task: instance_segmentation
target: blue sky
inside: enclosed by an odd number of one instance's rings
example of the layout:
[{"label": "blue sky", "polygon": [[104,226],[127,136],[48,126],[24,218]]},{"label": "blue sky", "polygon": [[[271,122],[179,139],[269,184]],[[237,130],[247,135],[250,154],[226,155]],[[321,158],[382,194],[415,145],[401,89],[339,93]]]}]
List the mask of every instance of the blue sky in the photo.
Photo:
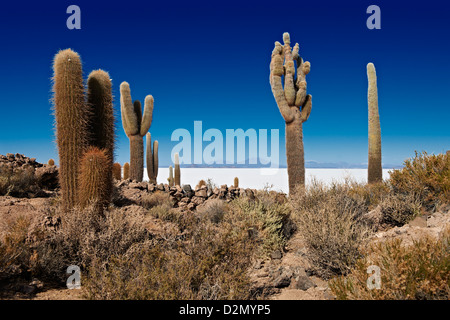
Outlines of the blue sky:
[{"label": "blue sky", "polygon": [[[312,63],[311,73],[307,77],[309,93],[313,95],[313,108],[310,119],[304,126],[305,159],[323,162],[345,162],[358,164],[367,162],[367,87],[366,64],[373,61],[377,69],[384,164],[400,164],[417,150],[439,153],[450,149],[450,95],[450,73],[449,14],[450,4],[434,0],[424,1],[270,1],[136,1],[118,2],[73,0],[2,3],[0,13],[0,108],[0,153],[23,153],[44,163],[50,158],[57,159],[50,99],[51,95],[52,59],[59,49],[71,48],[81,55],[85,77],[91,70],[100,68],[109,72],[112,77],[116,111],[119,116],[119,87],[122,80],[130,83],[133,99],[144,100],[146,94],[154,95],[155,103],[151,133],[160,145],[160,164],[164,166],[170,163],[170,151],[178,143],[170,141],[171,133],[178,128],[193,130],[194,121],[201,120],[204,128],[229,129],[280,129],[280,162],[285,162],[284,123],[273,98],[268,80],[270,57],[274,41],[282,41],[282,32],[289,32],[293,43],[299,42],[301,56]],[[67,30],[66,25],[66,8],[73,3],[81,7],[81,30]],[[368,30],[366,8],[373,3],[381,7],[382,30]],[[123,163],[129,160],[128,139],[118,121],[117,161]]]}]

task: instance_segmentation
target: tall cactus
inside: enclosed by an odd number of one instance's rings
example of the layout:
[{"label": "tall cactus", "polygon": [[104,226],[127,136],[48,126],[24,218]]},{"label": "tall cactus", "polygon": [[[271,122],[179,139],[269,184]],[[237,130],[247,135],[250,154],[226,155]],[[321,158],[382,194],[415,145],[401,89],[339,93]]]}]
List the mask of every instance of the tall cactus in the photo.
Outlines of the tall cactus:
[{"label": "tall cactus", "polygon": [[173,171],[173,167],[171,166],[169,166],[169,174],[168,183],[169,187],[175,186],[174,185],[174,180]]},{"label": "tall cactus", "polygon": [[59,157],[59,179],[61,191],[62,205],[62,210],[69,210],[74,207],[77,201],[79,162],[82,157],[86,145],[88,141],[87,128],[88,107],[85,100],[84,91],[81,60],[78,54],[70,49],[66,49],[58,52],[55,57],[53,67],[54,72],[53,83],[53,97],[56,125],[56,134]]},{"label": "tall cactus", "polygon": [[175,176],[174,181],[176,186],[180,186],[181,184],[181,180],[180,176],[181,172],[180,171],[179,154],[177,153],[176,152],[174,156],[175,166]]},{"label": "tall cactus", "polygon": [[102,70],[96,70],[91,72],[88,78],[87,85],[88,89],[87,96],[88,107],[90,108],[90,114],[88,118],[89,144],[90,146],[94,146],[100,149],[104,149],[106,154],[110,160],[109,165],[111,169],[107,171],[109,174],[109,179],[108,192],[112,193],[113,172],[113,168],[115,136],[115,119],[113,106],[112,85],[110,77],[108,73]]},{"label": "tall cactus", "polygon": [[240,178],[236,177],[234,179],[234,186],[235,188],[239,188],[239,179]]},{"label": "tall cactus", "polygon": [[113,176],[116,180],[120,181],[122,177],[122,169],[120,163],[114,163],[112,169]]},{"label": "tall cactus", "polygon": [[144,149],[143,138],[146,134],[151,126],[154,101],[153,97],[149,94],[145,99],[144,112],[142,115],[141,104],[138,100],[132,102],[131,94],[129,85],[127,82],[123,82],[120,86],[122,123],[126,134],[130,140],[130,179],[140,182],[143,180]]},{"label": "tall cactus", "polygon": [[368,134],[368,184],[382,182],[382,165],[381,142],[381,134],[379,113],[378,104],[378,100],[377,79],[375,67],[373,63],[369,63],[367,66],[368,84],[368,119],[369,125]]},{"label": "tall cactus", "polygon": [[130,166],[128,162],[124,164],[123,169],[123,179],[128,181],[129,177]]},{"label": "tall cactus", "polygon": [[[302,127],[303,123],[307,121],[310,115],[312,106],[312,96],[307,94],[306,86],[307,88],[306,76],[310,71],[310,63],[303,61],[299,54],[299,47],[298,43],[291,50],[290,41],[290,37],[288,33],[283,33],[284,47],[279,42],[275,42],[275,47],[273,51],[270,66],[270,83],[272,91],[280,112],[286,123],[286,150],[289,185],[289,191],[293,192],[296,186],[305,184],[305,175],[303,137]],[[284,88],[282,82],[282,77],[284,77]]]},{"label": "tall cactus", "polygon": [[151,140],[151,134],[147,132],[146,137],[146,153],[147,171],[150,183],[152,183],[156,184],[157,182],[158,168],[158,141],[154,141],[153,145],[153,149],[152,151]]},{"label": "tall cactus", "polygon": [[99,149],[95,147],[90,147],[85,153],[81,160],[79,184],[79,192],[78,194],[80,206],[83,208],[93,203],[98,211],[102,212],[104,207],[109,203],[111,195],[109,184],[110,184],[110,159],[108,154],[107,156],[108,151]]}]

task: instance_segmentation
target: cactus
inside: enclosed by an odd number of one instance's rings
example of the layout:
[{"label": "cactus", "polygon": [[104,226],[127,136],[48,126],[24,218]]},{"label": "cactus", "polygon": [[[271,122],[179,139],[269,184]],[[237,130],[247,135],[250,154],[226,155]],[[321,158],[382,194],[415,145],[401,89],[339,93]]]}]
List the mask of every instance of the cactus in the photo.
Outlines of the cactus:
[{"label": "cactus", "polygon": [[100,212],[102,212],[104,207],[108,205],[111,196],[109,184],[110,184],[110,172],[108,172],[111,166],[110,163],[110,157],[106,154],[110,151],[99,149],[95,147],[89,147],[82,158],[80,166],[79,187],[78,197],[80,206],[84,208],[91,204],[94,204],[96,209]]},{"label": "cactus", "polygon": [[175,186],[174,185],[174,180],[173,171],[173,167],[171,166],[169,166],[169,176],[168,181],[169,187]]},{"label": "cactus", "polygon": [[128,181],[129,177],[130,166],[128,162],[124,164],[123,169],[123,179]]},{"label": "cactus", "polygon": [[152,151],[151,142],[151,134],[147,132],[146,139],[146,153],[147,167],[147,171],[150,183],[158,184],[157,183],[158,167],[158,141],[154,141],[153,145],[153,149]]},{"label": "cactus", "polygon": [[177,153],[176,152],[174,156],[175,164],[175,173],[174,182],[176,186],[180,186],[181,185],[180,180],[181,182],[180,175],[180,169],[179,158],[179,154]]},{"label": "cactus", "polygon": [[112,194],[113,170],[112,166],[114,159],[115,129],[115,121],[113,105],[112,90],[112,85],[110,77],[108,73],[102,70],[95,70],[89,74],[87,84],[88,88],[87,97],[88,106],[90,109],[90,113],[88,119],[87,128],[89,132],[89,137],[88,145],[97,147],[97,148],[105,150],[106,154],[110,159],[109,182],[110,180],[109,190]]},{"label": "cactus", "polygon": [[238,177],[235,177],[234,180],[234,188],[239,188],[239,181]]},{"label": "cactus", "polygon": [[122,172],[121,173],[122,169],[120,163],[114,163],[112,168],[112,172],[114,179],[118,180],[119,181],[121,180]]},{"label": "cactus", "polygon": [[[286,123],[286,150],[289,185],[289,191],[293,192],[296,186],[305,184],[304,152],[302,126],[309,118],[312,106],[312,95],[307,95],[306,88],[306,76],[310,71],[310,63],[303,61],[299,54],[299,46],[297,43],[292,50],[290,44],[290,37],[288,33],[283,33],[284,47],[279,42],[275,42],[275,47],[273,51],[270,66],[270,83],[272,91],[280,112]],[[282,77],[284,77],[284,88],[282,82]]]},{"label": "cactus", "polygon": [[49,159],[48,161],[48,165],[50,166],[54,166],[55,164],[54,160],[53,159]]},{"label": "cactus", "polygon": [[142,115],[141,104],[138,100],[132,102],[131,94],[129,85],[127,82],[123,82],[120,86],[120,94],[122,122],[124,130],[130,141],[130,179],[140,182],[143,180],[143,166],[144,162],[143,153],[144,153],[143,138],[146,134],[151,126],[154,101],[153,97],[150,95],[146,96],[145,101],[144,112]]},{"label": "cactus", "polygon": [[77,201],[79,162],[82,157],[86,145],[88,141],[87,132],[87,126],[88,108],[85,101],[81,60],[78,54],[70,49],[66,49],[57,53],[54,59],[53,70],[54,70],[53,85],[53,97],[56,125],[56,137],[59,155],[59,180],[61,191],[62,205],[62,209],[66,211],[74,207]]},{"label": "cactus", "polygon": [[206,181],[202,179],[202,180],[199,181],[195,189],[196,189],[196,190],[201,188],[202,186],[206,186]]},{"label": "cactus", "polygon": [[367,64],[368,86],[368,116],[369,120],[368,139],[368,184],[382,182],[382,167],[381,144],[381,137],[380,122],[378,106],[377,77],[375,67],[372,63]]}]

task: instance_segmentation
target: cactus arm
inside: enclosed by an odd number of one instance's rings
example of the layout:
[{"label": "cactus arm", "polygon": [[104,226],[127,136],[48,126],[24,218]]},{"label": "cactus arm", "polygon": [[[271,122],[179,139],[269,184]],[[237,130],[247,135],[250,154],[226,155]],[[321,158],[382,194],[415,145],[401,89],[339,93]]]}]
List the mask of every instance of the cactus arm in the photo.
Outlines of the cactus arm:
[{"label": "cactus arm", "polygon": [[[134,114],[136,115],[136,121],[138,134],[140,133],[140,129],[142,118],[142,112],[141,103],[139,100],[135,100],[133,103]],[[144,134],[145,135],[140,135],[142,136],[146,135]]]},{"label": "cactus arm", "polygon": [[285,70],[284,81],[285,79],[284,89],[285,97],[288,104],[290,106],[294,105],[296,94],[294,83],[295,69],[294,65],[293,54],[290,45],[290,38],[289,33],[284,33],[283,35],[284,47],[283,47],[285,59]]},{"label": "cactus arm", "polygon": [[152,117],[154,104],[154,100],[153,96],[149,95],[145,98],[144,112],[141,123],[140,128],[140,132],[141,136],[143,136],[147,133],[151,126],[152,122]]},{"label": "cactus arm", "polygon": [[373,63],[369,63],[367,66],[368,84],[368,108],[369,124],[368,133],[369,137],[368,142],[368,182],[369,184],[383,181],[382,180],[382,165],[381,142],[381,134],[378,101],[377,76],[375,67]]},{"label": "cactus arm", "polygon": [[278,106],[280,112],[284,119],[286,123],[291,123],[294,119],[294,114],[290,108],[286,99],[283,88],[281,78],[284,74],[283,60],[284,58],[282,47],[280,43],[276,41],[275,47],[272,53],[272,57],[270,65],[270,83],[275,100]]},{"label": "cactus arm", "polygon": [[312,108],[312,97],[311,95],[307,95],[305,99],[305,101],[302,107],[301,114],[301,116],[302,122],[306,122],[309,118]]},{"label": "cactus arm", "polygon": [[138,133],[137,117],[134,111],[134,107],[131,96],[129,84],[127,82],[123,82],[120,86],[120,91],[121,99],[120,97],[121,106],[122,120],[124,129],[127,136],[131,136]]}]

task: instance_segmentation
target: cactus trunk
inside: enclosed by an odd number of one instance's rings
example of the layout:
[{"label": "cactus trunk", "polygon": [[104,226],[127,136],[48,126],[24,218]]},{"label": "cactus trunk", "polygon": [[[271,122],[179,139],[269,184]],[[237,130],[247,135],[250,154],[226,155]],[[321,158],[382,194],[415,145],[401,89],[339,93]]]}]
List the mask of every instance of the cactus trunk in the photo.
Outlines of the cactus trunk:
[{"label": "cactus trunk", "polygon": [[158,141],[154,141],[153,145],[153,149],[152,150],[151,143],[151,134],[147,132],[146,139],[146,151],[147,167],[147,171],[149,179],[149,182],[152,183],[157,184],[158,166]]},{"label": "cactus trunk", "polygon": [[128,162],[124,164],[123,169],[123,178],[124,180],[128,180],[129,178],[130,166]]},{"label": "cactus trunk", "polygon": [[144,148],[143,137],[139,135],[133,135],[129,137],[130,143],[130,167],[129,178],[134,181],[141,182],[143,179],[143,170],[144,160],[143,156],[144,152]]},{"label": "cactus trunk", "polygon": [[301,119],[296,119],[290,123],[285,125],[286,145],[286,149],[287,165],[289,186],[289,190],[294,190],[297,185],[305,185],[305,174],[304,151],[303,142],[302,123]]},{"label": "cactus trunk", "polygon": [[181,184],[181,180],[180,176],[181,174],[180,169],[179,158],[179,154],[177,153],[175,153],[175,175],[174,182],[176,186],[180,186]]},{"label": "cactus trunk", "polygon": [[368,184],[382,182],[382,165],[381,142],[381,134],[378,101],[377,80],[375,66],[370,62],[367,67],[368,80],[369,84],[368,89],[368,114],[369,118],[368,129]]},{"label": "cactus trunk", "polygon": [[86,130],[88,111],[85,100],[82,73],[82,65],[79,55],[71,50],[67,49],[59,52],[55,57],[53,66],[54,72],[54,87],[53,85],[57,143],[59,156],[59,180],[61,191],[62,205],[62,209],[66,211],[74,207],[77,201],[79,162],[83,154],[88,139]]}]

